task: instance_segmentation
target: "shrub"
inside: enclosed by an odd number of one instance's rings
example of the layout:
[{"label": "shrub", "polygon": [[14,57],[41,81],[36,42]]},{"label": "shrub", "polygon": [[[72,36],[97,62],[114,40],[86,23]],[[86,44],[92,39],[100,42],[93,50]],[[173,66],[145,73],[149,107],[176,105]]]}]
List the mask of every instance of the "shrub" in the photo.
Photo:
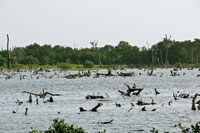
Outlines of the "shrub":
[{"label": "shrub", "polygon": [[72,67],[72,65],[68,62],[64,63],[59,63],[57,66],[58,68],[63,69],[65,70],[73,68]]},{"label": "shrub", "polygon": [[85,68],[91,68],[95,65],[94,64],[92,61],[88,60],[86,60],[83,65],[84,65]]},{"label": "shrub", "polygon": [[[82,127],[74,127],[73,125],[69,125],[69,124],[64,122],[64,119],[60,119],[60,121],[57,117],[56,119],[53,119],[53,124],[49,126],[49,128],[43,132],[46,133],[86,133]],[[32,130],[31,133],[42,133],[42,131],[39,131],[31,127]]]}]

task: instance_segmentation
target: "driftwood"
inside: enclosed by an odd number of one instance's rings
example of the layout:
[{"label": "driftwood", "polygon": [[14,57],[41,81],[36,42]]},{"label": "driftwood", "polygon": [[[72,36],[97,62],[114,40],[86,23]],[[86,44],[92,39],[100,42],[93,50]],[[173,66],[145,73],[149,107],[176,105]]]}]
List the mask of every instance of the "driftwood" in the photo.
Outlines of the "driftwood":
[{"label": "driftwood", "polygon": [[108,73],[106,74],[95,72],[96,73],[96,77],[99,77],[100,75],[105,76],[115,76],[117,75],[113,75],[111,72],[111,70],[108,70]]},{"label": "driftwood", "polygon": [[115,103],[116,107],[121,107],[121,104]]},{"label": "driftwood", "polygon": [[188,98],[190,94],[184,93],[182,93],[177,96],[183,98]]},{"label": "driftwood", "polygon": [[178,100],[177,95],[174,94],[174,91],[173,94],[174,100]]},{"label": "driftwood", "polygon": [[146,111],[146,107],[145,106],[140,110],[145,111]]},{"label": "driftwood", "polygon": [[18,99],[17,98],[16,104],[20,105],[24,103]]},{"label": "driftwood", "polygon": [[128,88],[129,89],[125,91],[127,92],[124,92],[120,90],[117,91],[120,93],[122,94],[120,95],[129,96],[130,96],[131,92],[133,96],[134,95],[139,95],[143,89],[144,88],[136,88],[136,87],[135,83],[132,89],[129,85],[125,84]]},{"label": "driftwood", "polygon": [[171,76],[179,76],[181,75],[176,73],[178,72],[173,72],[171,69],[170,74],[171,72]]},{"label": "driftwood", "polygon": [[102,122],[96,122],[99,124],[112,124],[113,120],[112,118],[110,121]]},{"label": "driftwood", "polygon": [[145,102],[141,100],[137,100],[139,101],[136,103],[138,106],[148,105],[152,105],[156,104],[152,98],[152,102],[150,103]]},{"label": "driftwood", "polygon": [[91,111],[96,112],[98,108],[102,106],[103,104],[102,103],[98,103],[97,105],[90,110],[87,110],[82,107],[79,107],[80,111],[80,112],[87,111]]},{"label": "driftwood", "polygon": [[88,95],[84,98],[89,99],[104,99],[104,97],[102,96],[89,95]]},{"label": "driftwood", "polygon": [[43,102],[45,103],[50,102],[54,102],[53,99],[53,97],[51,97],[47,100]]},{"label": "driftwood", "polygon": [[125,77],[130,76],[134,76],[135,75],[134,72],[125,73],[121,72],[119,72],[121,73],[117,72],[118,76],[122,76]]}]

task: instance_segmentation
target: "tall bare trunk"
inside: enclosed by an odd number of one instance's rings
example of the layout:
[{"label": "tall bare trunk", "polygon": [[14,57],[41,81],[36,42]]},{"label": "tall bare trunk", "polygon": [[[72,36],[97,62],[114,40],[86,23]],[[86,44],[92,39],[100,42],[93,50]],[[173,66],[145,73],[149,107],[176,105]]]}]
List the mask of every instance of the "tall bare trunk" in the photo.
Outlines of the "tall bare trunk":
[{"label": "tall bare trunk", "polygon": [[7,60],[7,66],[10,71],[11,69],[11,59],[9,47],[9,35],[7,33],[7,55],[8,53]]}]

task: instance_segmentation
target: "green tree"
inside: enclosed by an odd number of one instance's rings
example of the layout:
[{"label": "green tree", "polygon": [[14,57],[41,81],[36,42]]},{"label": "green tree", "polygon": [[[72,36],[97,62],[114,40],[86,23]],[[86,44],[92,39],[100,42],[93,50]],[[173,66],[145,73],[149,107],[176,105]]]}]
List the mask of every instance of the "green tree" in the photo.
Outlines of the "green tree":
[{"label": "green tree", "polygon": [[84,65],[85,68],[91,68],[95,65],[94,64],[92,61],[88,60],[86,60],[83,65]]}]

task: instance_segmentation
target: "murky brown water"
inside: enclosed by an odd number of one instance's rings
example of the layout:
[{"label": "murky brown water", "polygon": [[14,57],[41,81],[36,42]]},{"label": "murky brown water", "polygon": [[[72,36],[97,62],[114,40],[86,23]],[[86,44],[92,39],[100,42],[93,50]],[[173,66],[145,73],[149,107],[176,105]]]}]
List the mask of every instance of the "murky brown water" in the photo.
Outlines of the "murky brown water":
[{"label": "murky brown water", "polygon": [[[38,80],[35,78],[39,75],[33,75],[31,80],[31,72],[22,72],[21,75],[27,75],[25,79],[21,80],[19,74],[8,80],[5,79],[6,76],[1,73],[0,78],[0,133],[10,133],[17,132],[22,133],[31,131],[30,127],[32,126],[44,131],[52,122],[52,119],[56,118],[56,117],[65,119],[65,121],[71,124],[82,126],[87,132],[92,133],[99,131],[106,130],[108,133],[147,132],[154,127],[160,131],[178,131],[178,129],[171,127],[175,124],[182,122],[183,125],[188,126],[197,122],[200,118],[200,110],[192,111],[191,106],[192,98],[183,99],[181,98],[175,102],[172,96],[173,92],[188,93],[192,96],[196,93],[200,93],[200,77],[195,76],[200,73],[199,69],[190,70],[184,69],[178,72],[181,76],[171,77],[170,74],[170,69],[156,69],[153,76],[147,76],[147,71],[133,69],[127,71],[133,71],[137,74],[133,77],[107,77],[93,78],[93,76],[73,79],[66,79],[55,76],[51,79],[47,78],[55,72],[44,73],[45,76],[40,76]],[[54,103],[43,103],[43,99],[39,99],[39,105],[36,104],[34,95],[33,98],[33,103],[27,103],[29,95],[21,92],[26,91],[38,93],[44,89],[49,92],[63,94],[60,96],[54,97]],[[119,94],[118,90],[125,90],[127,89],[124,83],[131,85],[136,84],[138,88],[144,88],[144,89],[139,96],[124,97]],[[137,106],[136,103],[139,98],[147,102],[151,102],[152,96],[156,104],[146,106],[146,111],[141,111],[143,106]],[[98,93],[106,97],[104,101],[97,100],[86,100],[85,96],[89,94],[96,94]],[[79,112],[79,107],[83,107],[87,109],[90,109],[100,102],[104,105],[98,109],[98,112]],[[114,119],[113,124],[98,124],[98,122],[104,122],[112,119]],[[18,105],[14,102],[18,99],[24,102],[22,105]],[[154,88],[156,88],[161,94],[155,96]],[[131,107],[130,103],[134,103],[135,105],[132,110],[128,111]],[[28,109],[28,116],[24,115],[26,106]],[[120,103],[122,107],[116,107],[114,103]],[[13,109],[17,112],[15,114],[11,113]],[[168,103],[169,101],[173,101],[169,107]],[[102,70],[101,73],[106,73],[107,71]],[[65,75],[63,71],[59,76]],[[156,111],[151,111],[152,109],[156,109]],[[112,74],[116,74],[114,70]],[[140,71],[143,75],[139,75]],[[144,130],[142,131],[136,131],[138,130]],[[73,73],[78,73],[74,71]]]}]

